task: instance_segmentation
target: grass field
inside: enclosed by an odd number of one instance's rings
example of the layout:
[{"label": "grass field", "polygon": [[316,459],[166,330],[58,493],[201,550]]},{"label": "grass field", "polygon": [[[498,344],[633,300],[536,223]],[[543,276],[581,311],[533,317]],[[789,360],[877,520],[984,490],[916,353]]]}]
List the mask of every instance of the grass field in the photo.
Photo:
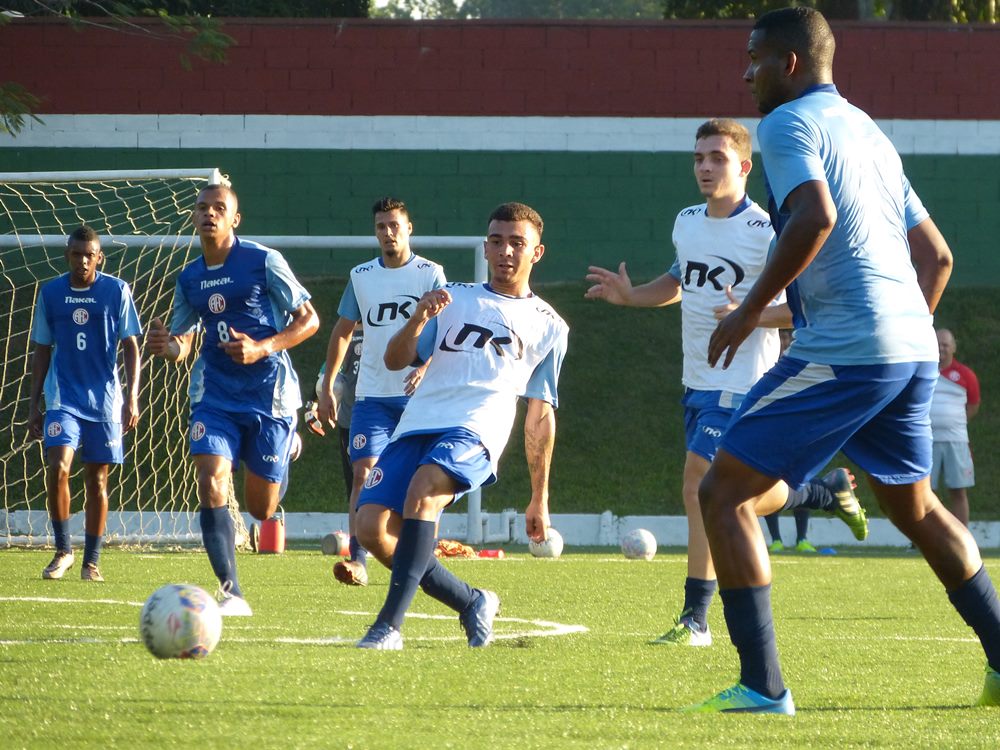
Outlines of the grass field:
[{"label": "grass field", "polygon": [[[375,567],[369,588],[351,589],[334,584],[330,558],[299,548],[280,556],[240,556],[241,579],[256,613],[250,620],[225,620],[221,645],[201,662],[157,661],[137,641],[138,608],[152,590],[164,583],[185,581],[215,587],[203,553],[107,550],[101,560],[107,584],[82,583],[76,565],[62,582],[39,579],[51,551],[0,551],[5,584],[0,599],[0,747],[22,747],[541,748],[872,747],[901,748],[997,748],[1000,744],[1000,709],[971,708],[982,687],[983,656],[977,641],[951,608],[933,576],[917,555],[845,551],[834,557],[776,556],[774,602],[785,675],[800,710],[796,717],[686,715],[677,710],[734,682],[737,658],[727,639],[719,603],[709,617],[717,643],[706,650],[648,646],[677,612],[685,560],[676,550],[661,552],[653,562],[626,561],[612,549],[575,551],[556,561],[534,559],[516,550],[504,560],[456,560],[447,562],[461,577],[499,592],[504,602],[493,647],[468,650],[454,614],[419,594],[404,629],[405,651],[395,653],[364,652],[352,648],[383,601],[388,572]],[[1000,557],[986,562],[998,576]]]}]

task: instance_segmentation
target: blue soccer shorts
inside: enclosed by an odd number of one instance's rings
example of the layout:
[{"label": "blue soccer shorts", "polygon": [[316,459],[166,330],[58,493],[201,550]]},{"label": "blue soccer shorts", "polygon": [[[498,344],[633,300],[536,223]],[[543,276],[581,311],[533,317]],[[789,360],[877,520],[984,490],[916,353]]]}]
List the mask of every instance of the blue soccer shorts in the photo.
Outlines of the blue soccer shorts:
[{"label": "blue soccer shorts", "polygon": [[365,398],[355,402],[351,418],[349,451],[352,463],[361,459],[380,456],[388,444],[410,397],[403,397]]},{"label": "blue soccer shorts", "polygon": [[687,389],[681,402],[684,406],[684,418],[687,450],[711,462],[714,458],[724,431],[742,400],[743,395],[720,391],[706,391]]},{"label": "blue soccer shorts", "polygon": [[195,405],[192,409],[189,433],[190,455],[215,455],[224,457],[235,465],[242,460],[250,471],[272,483],[281,482],[287,470],[295,427],[295,420],[291,417],[273,417],[255,412],[228,412],[201,405]]},{"label": "blue soccer shorts", "polygon": [[453,502],[469,491],[492,483],[496,480],[487,450],[475,433],[463,428],[454,428],[445,432],[408,435],[392,441],[382,453],[372,470],[359,496],[358,505],[371,504],[381,505],[402,515],[409,484],[419,466],[426,464],[436,464],[453,479],[457,486]]},{"label": "blue soccer shorts", "polygon": [[124,459],[121,423],[91,421],[82,419],[64,410],[50,410],[45,413],[44,430],[44,447],[48,449],[54,447],[69,447],[76,451],[82,446],[79,452],[80,458],[84,463],[97,464],[122,464]]},{"label": "blue soccer shorts", "polygon": [[930,474],[932,449],[929,408],[938,374],[936,362],[849,366],[824,365],[783,357],[749,392],[727,428],[719,447],[764,475],[783,479],[796,488],[818,473],[840,450],[879,482],[893,485],[914,483]]}]

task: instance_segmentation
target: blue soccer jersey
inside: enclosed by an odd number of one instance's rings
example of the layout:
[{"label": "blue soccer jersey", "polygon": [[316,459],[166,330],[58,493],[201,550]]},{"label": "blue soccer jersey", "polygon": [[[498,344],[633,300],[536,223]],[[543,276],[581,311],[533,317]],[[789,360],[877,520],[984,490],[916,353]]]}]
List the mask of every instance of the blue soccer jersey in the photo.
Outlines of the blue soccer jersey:
[{"label": "blue soccer jersey", "polygon": [[274,417],[292,416],[301,404],[298,380],[287,351],[275,352],[250,365],[235,363],[218,344],[230,339],[231,329],[257,340],[266,339],[282,331],[288,324],[291,313],[310,299],[310,295],[298,282],[281,253],[256,243],[237,238],[223,264],[209,268],[202,256],[188,264],[178,278],[174,295],[171,335],[194,333],[200,321],[204,329],[204,336],[199,356],[192,370],[189,392],[192,405],[203,405],[227,412],[256,412]]},{"label": "blue soccer jersey", "polygon": [[777,108],[761,120],[758,133],[772,222],[779,236],[790,214],[783,202],[793,190],[809,181],[826,183],[837,211],[837,224],[816,257],[787,290],[797,332],[788,356],[816,363],[850,365],[937,361],[937,347],[930,314],[910,258],[907,232],[929,216],[906,179],[900,158],[891,143],[868,115],[843,99],[831,83],[808,89],[802,96]]},{"label": "blue soccer jersey", "polygon": [[84,290],[71,287],[69,273],[65,274],[43,285],[37,298],[31,338],[34,343],[54,348],[44,383],[44,397],[47,410],[62,410],[86,421],[120,423],[123,400],[117,365],[118,341],[141,334],[142,330],[129,286],[121,279],[98,272],[92,285]]}]

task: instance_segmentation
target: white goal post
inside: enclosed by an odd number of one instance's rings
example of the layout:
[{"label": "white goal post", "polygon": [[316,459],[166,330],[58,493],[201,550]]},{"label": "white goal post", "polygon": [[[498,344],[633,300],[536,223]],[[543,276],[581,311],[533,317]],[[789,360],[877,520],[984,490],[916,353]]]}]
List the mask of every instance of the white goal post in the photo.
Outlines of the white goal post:
[{"label": "white goal post", "polygon": [[[0,305],[0,326],[7,338],[0,374],[0,402],[2,409],[0,448],[0,546],[47,543],[51,536],[45,504],[43,449],[40,442],[28,440],[27,427],[31,347],[28,339],[39,285],[67,271],[63,254],[69,232],[86,222],[99,233],[106,260],[103,270],[131,284],[144,324],[153,310],[169,309],[177,272],[200,252],[189,218],[196,190],[203,184],[219,184],[227,180],[218,169],[0,173],[0,289],[9,304]],[[156,360],[144,360],[140,399],[145,406],[140,424],[127,442],[126,463],[109,477],[108,541],[122,543],[200,543],[193,471],[187,453],[188,379],[192,358],[178,366]],[[337,250],[379,249],[374,236],[245,236],[271,247]],[[486,281],[487,273],[480,236],[413,237],[413,248],[468,251],[475,255],[475,281]],[[479,491],[468,495],[467,542],[483,542],[485,525]],[[81,467],[76,463],[71,489],[76,498],[82,490]],[[82,512],[70,519],[73,537],[82,537]],[[231,510],[237,510],[231,492]]]}]

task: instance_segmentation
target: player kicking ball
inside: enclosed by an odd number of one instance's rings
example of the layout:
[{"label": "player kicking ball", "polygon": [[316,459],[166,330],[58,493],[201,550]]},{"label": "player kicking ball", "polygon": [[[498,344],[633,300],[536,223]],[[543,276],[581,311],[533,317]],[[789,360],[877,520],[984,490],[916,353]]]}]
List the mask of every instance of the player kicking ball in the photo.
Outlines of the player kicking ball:
[{"label": "player kicking ball", "polygon": [[176,362],[188,357],[199,322],[205,328],[202,346],[192,371],[189,391],[191,403],[189,442],[197,473],[200,524],[205,548],[220,585],[220,607],[224,616],[248,616],[253,614],[237,579],[234,526],[226,502],[234,468],[242,460],[246,467],[244,496],[248,511],[256,518],[263,521],[275,512],[296,442],[295,419],[301,400],[297,377],[287,351],[315,333],[320,325],[308,293],[298,282],[279,252],[235,236],[241,218],[236,194],[229,185],[207,185],[198,195],[193,216],[204,254],[187,265],[176,280],[170,331],[157,318],[150,323],[146,346],[154,355]]},{"label": "player kicking ball", "polygon": [[548,304],[530,292],[530,272],[544,254],[542,217],[533,209],[521,203],[504,203],[491,213],[484,251],[490,270],[489,284],[454,284],[424,293],[410,318],[388,343],[384,364],[395,371],[430,360],[424,381],[404,409],[401,420],[359,495],[356,522],[360,542],[392,572],[386,600],[374,623],[356,646],[363,649],[396,650],[403,648],[402,629],[405,614],[419,588],[458,613],[470,647],[483,647],[493,641],[493,621],[501,605],[496,593],[473,588],[445,568],[433,555],[437,525],[441,512],[464,493],[496,481],[497,464],[511,432],[519,396],[526,398],[525,448],[531,481],[531,498],[525,513],[527,535],[533,540],[544,540],[549,523],[548,480],[555,433],[558,376],[567,345],[568,327]]}]

